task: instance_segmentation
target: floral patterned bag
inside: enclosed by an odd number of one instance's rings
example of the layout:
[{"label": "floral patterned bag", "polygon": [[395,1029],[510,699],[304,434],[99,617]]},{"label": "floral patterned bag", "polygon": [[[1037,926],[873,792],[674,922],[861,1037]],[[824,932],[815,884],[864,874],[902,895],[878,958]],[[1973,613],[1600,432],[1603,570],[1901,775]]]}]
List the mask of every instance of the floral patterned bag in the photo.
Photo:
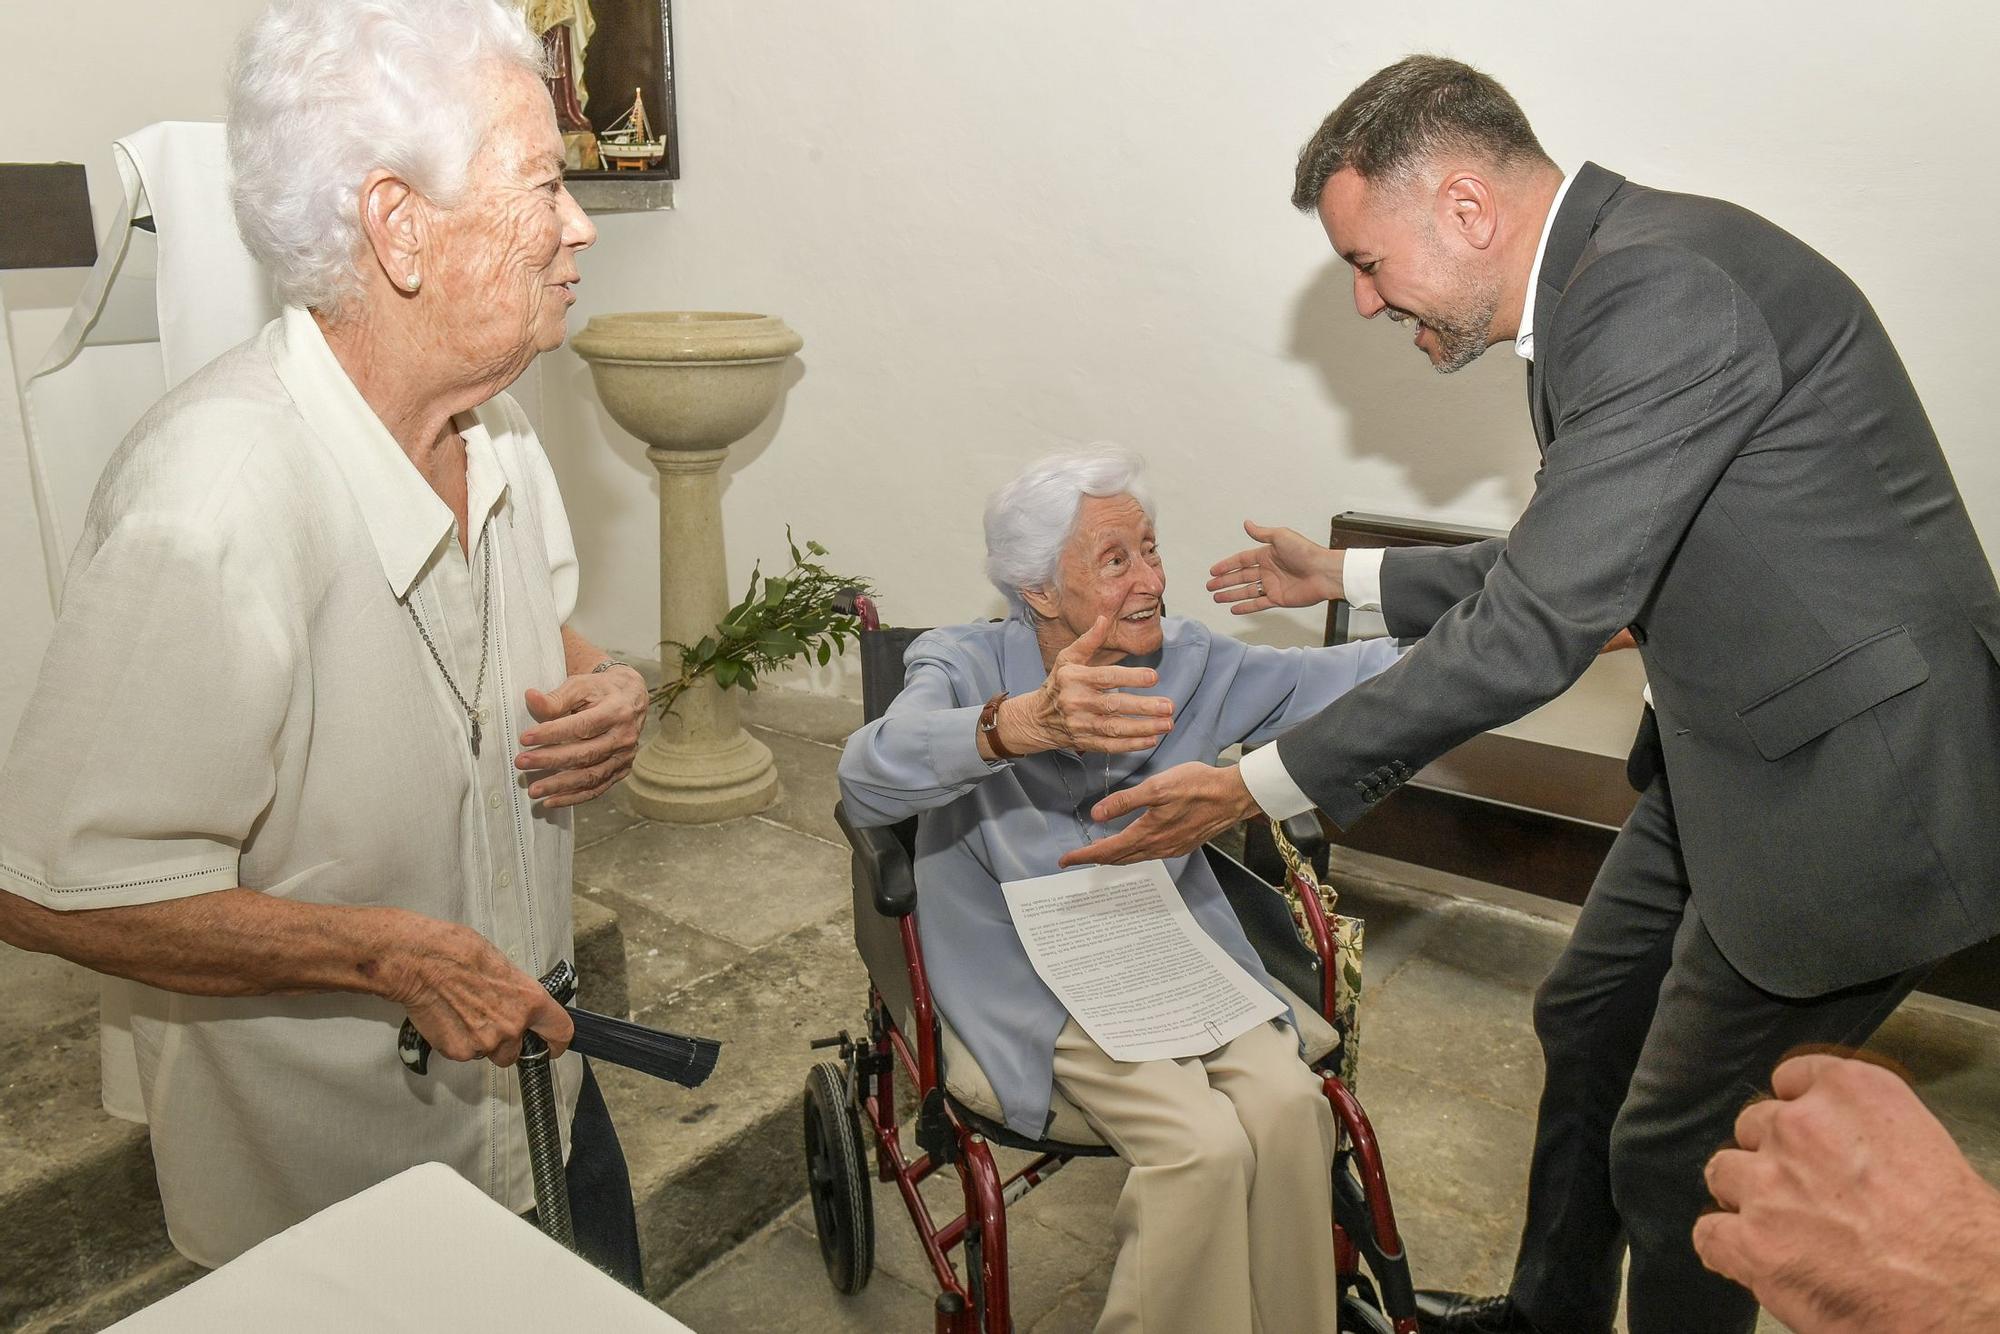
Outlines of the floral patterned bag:
[{"label": "floral patterned bag", "polygon": [[1358,1003],[1362,984],[1362,960],[1365,925],[1362,919],[1337,913],[1338,892],[1318,879],[1311,865],[1287,837],[1277,821],[1269,823],[1273,840],[1286,872],[1281,890],[1289,903],[1295,930],[1308,949],[1318,952],[1318,932],[1325,930],[1338,966],[1331,982],[1332,998],[1330,1020],[1341,1042],[1336,1074],[1351,1092],[1356,1088],[1359,1047]]}]

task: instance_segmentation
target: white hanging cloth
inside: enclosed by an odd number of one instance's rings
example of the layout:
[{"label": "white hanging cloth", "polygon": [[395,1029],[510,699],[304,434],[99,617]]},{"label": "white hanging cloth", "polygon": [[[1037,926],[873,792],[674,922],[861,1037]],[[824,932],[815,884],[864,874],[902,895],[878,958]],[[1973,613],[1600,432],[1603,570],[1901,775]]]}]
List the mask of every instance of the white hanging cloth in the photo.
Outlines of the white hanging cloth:
[{"label": "white hanging cloth", "polygon": [[0,756],[9,748],[23,707],[35,684],[54,619],[32,487],[23,484],[29,475],[25,428],[13,380],[13,360],[5,301],[0,299],[0,428],[0,625],[6,628],[0,636]]},{"label": "white hanging cloth", "polygon": [[[241,242],[230,205],[224,127],[221,122],[162,122],[115,141],[112,151],[123,189],[123,203],[105,235],[98,260],[62,331],[23,388],[28,458],[52,607],[59,607],[63,574],[99,476],[116,445],[154,402],[220,353],[250,337],[279,312],[266,275]],[[152,232],[133,225],[150,218]]]}]

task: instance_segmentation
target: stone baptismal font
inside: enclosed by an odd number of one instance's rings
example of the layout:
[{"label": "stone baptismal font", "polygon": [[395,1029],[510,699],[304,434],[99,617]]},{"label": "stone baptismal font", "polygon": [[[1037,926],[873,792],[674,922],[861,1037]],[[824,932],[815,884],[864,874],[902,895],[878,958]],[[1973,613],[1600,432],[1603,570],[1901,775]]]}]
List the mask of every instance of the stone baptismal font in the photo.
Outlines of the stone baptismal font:
[{"label": "stone baptismal font", "polygon": [[[613,419],[643,442],[660,478],[660,650],[671,674],[676,644],[694,644],[712,632],[729,608],[718,474],[730,448],[763,422],[779,398],[788,362],[804,341],[780,319],[762,315],[720,312],[634,312],[595,317],[572,341],[572,348],[589,363],[597,392]],[[624,802],[635,815],[668,822],[703,824],[764,810],[777,798],[777,777],[769,749],[742,729],[737,696],[706,677],[680,697],[669,714],[657,720],[624,785]]]}]

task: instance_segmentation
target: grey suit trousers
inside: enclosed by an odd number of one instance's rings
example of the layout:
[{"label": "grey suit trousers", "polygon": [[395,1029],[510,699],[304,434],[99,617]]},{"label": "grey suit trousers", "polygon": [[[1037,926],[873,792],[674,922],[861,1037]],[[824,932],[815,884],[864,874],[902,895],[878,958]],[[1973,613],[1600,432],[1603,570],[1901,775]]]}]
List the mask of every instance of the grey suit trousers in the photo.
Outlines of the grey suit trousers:
[{"label": "grey suit trousers", "polygon": [[1748,1291],[1704,1269],[1691,1246],[1691,1228],[1710,1202],[1702,1174],[1707,1157],[1730,1138],[1737,1113],[1768,1086],[1771,1069],[1793,1048],[1812,1043],[1860,1044],[1876,1029],[1928,969],[1914,970],[1816,998],[1784,999],[1754,987],[1721,954],[1690,899],[1666,775],[1654,776],[1596,878],[1570,942],[1536,996],[1534,1019],[1547,1067],[1530,1178],[1527,1220],[1510,1292],[1518,1308],[1548,1334],[1609,1334],[1617,1306],[1621,1260],[1629,1246],[1629,1334],[1750,1334],[1757,1308]]}]

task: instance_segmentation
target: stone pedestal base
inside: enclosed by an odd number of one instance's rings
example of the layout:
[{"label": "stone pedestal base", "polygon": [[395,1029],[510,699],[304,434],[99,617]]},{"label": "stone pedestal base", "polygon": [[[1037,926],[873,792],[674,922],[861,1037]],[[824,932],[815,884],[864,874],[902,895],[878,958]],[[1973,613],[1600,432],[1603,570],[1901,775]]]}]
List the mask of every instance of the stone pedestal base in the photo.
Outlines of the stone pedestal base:
[{"label": "stone pedestal base", "polygon": [[621,803],[628,812],[652,820],[683,824],[715,822],[752,814],[772,806],[778,796],[778,779],[770,749],[746,732],[738,731],[726,746],[673,744],[661,729],[641,749],[621,790]]}]

